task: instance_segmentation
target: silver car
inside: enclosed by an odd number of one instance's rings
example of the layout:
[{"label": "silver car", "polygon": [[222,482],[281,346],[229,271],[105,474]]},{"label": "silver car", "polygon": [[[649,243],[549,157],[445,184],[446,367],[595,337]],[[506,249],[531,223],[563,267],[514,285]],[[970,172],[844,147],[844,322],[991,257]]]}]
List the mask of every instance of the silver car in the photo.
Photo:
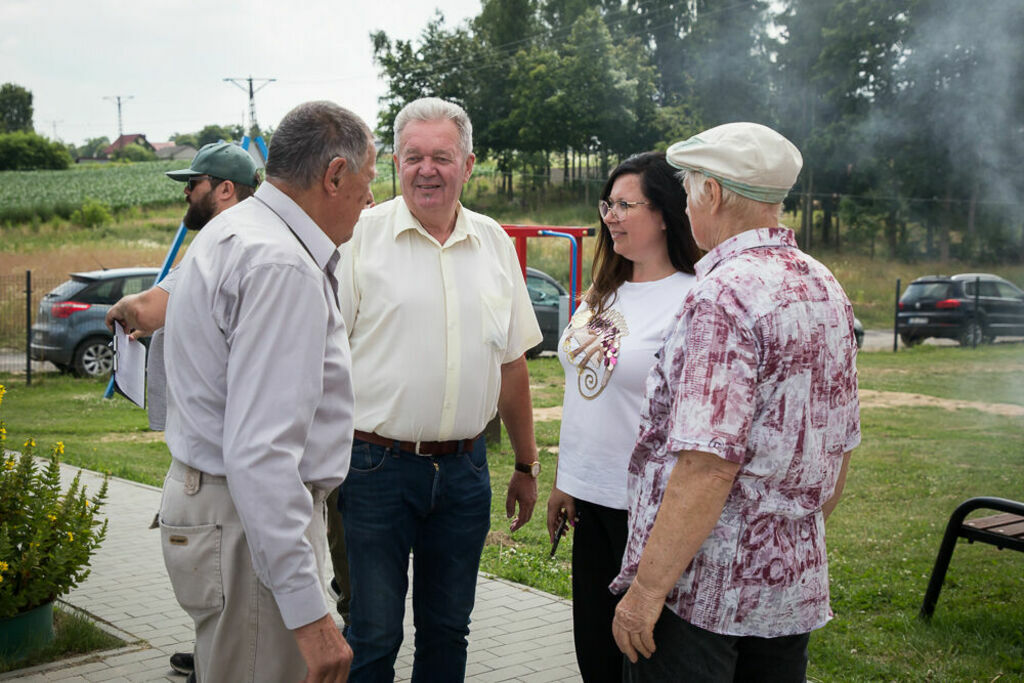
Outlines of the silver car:
[{"label": "silver car", "polygon": [[73,372],[77,375],[97,377],[109,374],[113,364],[113,353],[110,347],[111,335],[103,322],[109,308],[123,296],[143,291],[152,286],[159,271],[157,268],[119,268],[71,274],[71,278],[44,296],[41,300],[36,322],[32,327],[30,350],[32,359],[52,362],[62,372]]}]

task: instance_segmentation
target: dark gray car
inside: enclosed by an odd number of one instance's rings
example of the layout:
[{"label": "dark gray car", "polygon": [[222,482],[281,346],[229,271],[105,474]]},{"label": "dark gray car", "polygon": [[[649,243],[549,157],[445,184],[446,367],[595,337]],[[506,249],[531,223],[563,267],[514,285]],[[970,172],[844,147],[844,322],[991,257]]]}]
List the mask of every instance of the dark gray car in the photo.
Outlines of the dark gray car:
[{"label": "dark gray car", "polygon": [[526,356],[531,359],[537,356],[543,351],[557,351],[557,346],[562,331],[559,321],[559,298],[568,294],[562,285],[547,273],[527,266],[526,283],[529,294],[543,337],[541,343],[527,351]]},{"label": "dark gray car", "polygon": [[36,322],[32,327],[30,351],[32,359],[51,362],[63,372],[73,372],[80,376],[105,376],[112,370],[113,356],[109,343],[112,338],[103,321],[109,308],[123,296],[143,291],[152,286],[159,271],[157,268],[120,268],[71,274],[71,278],[44,296],[40,304]]},{"label": "dark gray car", "polygon": [[897,316],[898,330],[902,341],[909,346],[920,342],[929,337],[956,339],[961,345],[969,346],[982,342],[990,343],[998,336],[1024,336],[1024,293],[1013,284],[995,275],[979,273],[968,273],[949,276],[924,276],[913,281],[899,299]]}]

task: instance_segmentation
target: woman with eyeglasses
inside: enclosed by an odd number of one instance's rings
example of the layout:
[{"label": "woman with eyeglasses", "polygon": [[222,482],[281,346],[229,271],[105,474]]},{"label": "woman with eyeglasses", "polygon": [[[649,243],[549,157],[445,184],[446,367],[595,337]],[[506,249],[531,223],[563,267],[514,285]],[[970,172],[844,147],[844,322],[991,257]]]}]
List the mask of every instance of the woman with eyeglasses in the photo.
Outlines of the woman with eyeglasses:
[{"label": "woman with eyeglasses", "polygon": [[627,467],[637,436],[646,379],[666,333],[694,280],[694,264],[699,255],[685,212],[687,195],[663,153],[649,152],[629,158],[613,170],[602,191],[599,209],[601,224],[592,270],[592,283],[560,341],[558,354],[566,375],[556,482],[548,501],[548,529],[553,542],[564,515],[574,526],[572,565],[574,636],[578,664],[584,681],[620,681],[623,660],[612,636],[612,622],[617,599],[607,588],[618,573],[627,538]]}]

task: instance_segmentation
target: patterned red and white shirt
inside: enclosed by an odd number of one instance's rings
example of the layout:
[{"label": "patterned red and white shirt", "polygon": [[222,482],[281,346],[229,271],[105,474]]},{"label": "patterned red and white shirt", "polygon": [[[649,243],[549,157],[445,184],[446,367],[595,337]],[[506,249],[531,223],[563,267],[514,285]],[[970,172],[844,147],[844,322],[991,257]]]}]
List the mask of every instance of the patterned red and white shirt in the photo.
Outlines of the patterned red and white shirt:
[{"label": "patterned red and white shirt", "polygon": [[769,637],[807,633],[831,619],[824,524],[821,508],[834,492],[843,456],[861,442],[852,308],[844,291],[828,269],[798,249],[793,232],[782,227],[745,231],[714,248],[696,266],[697,283],[689,294],[647,380],[647,395],[637,442],[629,464],[630,530],[621,572],[609,588],[622,593],[633,581],[679,451],[694,450],[713,454],[741,466],[718,523],[665,600],[667,607],[689,623],[718,634]]}]

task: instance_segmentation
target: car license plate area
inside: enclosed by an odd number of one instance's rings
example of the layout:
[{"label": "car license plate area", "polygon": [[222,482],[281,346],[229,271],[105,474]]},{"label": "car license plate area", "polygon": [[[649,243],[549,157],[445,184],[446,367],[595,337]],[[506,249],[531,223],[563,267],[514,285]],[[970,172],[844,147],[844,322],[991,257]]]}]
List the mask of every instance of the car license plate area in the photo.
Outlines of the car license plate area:
[{"label": "car license plate area", "polygon": [[909,317],[908,320],[908,324],[915,325],[920,325],[927,324],[928,319],[924,317]]}]

